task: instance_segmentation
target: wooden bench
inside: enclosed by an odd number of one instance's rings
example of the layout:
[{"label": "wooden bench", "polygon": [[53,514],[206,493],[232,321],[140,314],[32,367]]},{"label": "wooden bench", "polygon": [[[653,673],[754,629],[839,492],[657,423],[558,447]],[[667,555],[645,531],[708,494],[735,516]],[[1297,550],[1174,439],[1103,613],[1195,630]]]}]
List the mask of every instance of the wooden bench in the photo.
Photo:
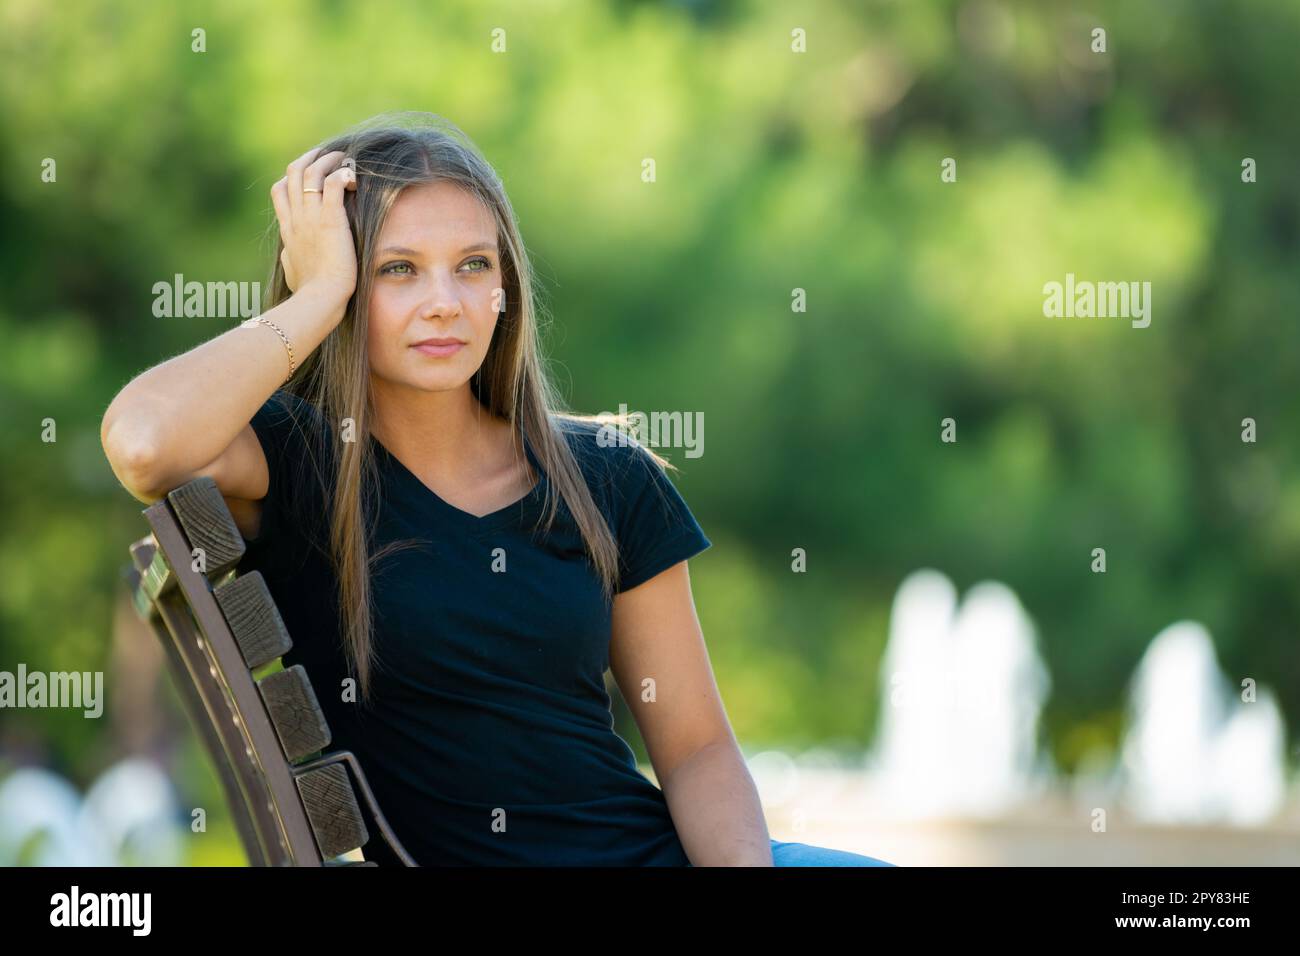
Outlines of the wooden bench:
[{"label": "wooden bench", "polygon": [[[416,865],[385,820],[357,760],[350,751],[327,752],[332,736],[303,666],[276,669],[280,658],[293,645],[260,572],[236,573],[246,545],[217,486],[209,476],[183,484],[143,511],[153,532],[130,546],[132,564],[125,570],[136,610],[152,627],[162,643],[179,692],[216,768],[251,866]],[[359,848],[365,861],[341,859]]]}]

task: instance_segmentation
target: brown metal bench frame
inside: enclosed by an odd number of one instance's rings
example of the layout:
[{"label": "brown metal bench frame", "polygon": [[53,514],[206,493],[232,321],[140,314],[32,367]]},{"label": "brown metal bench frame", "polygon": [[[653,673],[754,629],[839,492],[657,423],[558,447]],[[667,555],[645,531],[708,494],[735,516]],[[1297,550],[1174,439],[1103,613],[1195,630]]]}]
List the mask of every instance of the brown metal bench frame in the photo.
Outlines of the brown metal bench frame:
[{"label": "brown metal bench frame", "polygon": [[[131,544],[132,565],[125,571],[136,609],[155,632],[164,647],[175,684],[217,770],[250,866],[378,865],[375,861],[341,862],[334,859],[354,849],[416,866],[381,813],[358,761],[350,751],[327,752],[331,735],[305,671],[299,664],[258,678],[254,675],[293,646],[260,572],[236,573],[246,545],[213,479],[204,476],[186,483],[143,511],[153,533]],[[367,819],[385,846],[372,844]]]}]

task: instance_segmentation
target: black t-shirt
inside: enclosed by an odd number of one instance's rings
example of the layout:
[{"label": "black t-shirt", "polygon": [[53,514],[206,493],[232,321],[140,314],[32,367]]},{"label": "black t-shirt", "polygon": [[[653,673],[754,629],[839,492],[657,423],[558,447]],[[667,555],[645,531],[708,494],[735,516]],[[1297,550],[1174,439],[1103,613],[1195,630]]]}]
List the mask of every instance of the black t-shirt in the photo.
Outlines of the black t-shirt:
[{"label": "black t-shirt", "polygon": [[[604,675],[608,669],[612,614],[573,517],[563,501],[549,535],[534,531],[548,480],[531,446],[525,445],[539,482],[524,499],[480,518],[444,502],[372,437],[381,488],[372,554],[393,540],[419,539],[419,545],[386,554],[372,571],[377,661],[370,707],[344,700],[346,668],[335,578],[328,556],[328,490],[334,482],[330,452],[294,421],[320,420],[317,408],[278,390],[251,421],[267,458],[271,478],[257,538],[250,542],[240,571],[261,570],[294,643],[283,664],[305,666],[333,734],[331,749],[349,749],[362,764],[384,816],[420,865],[688,865],[661,790],[639,771],[631,747],[615,732]],[[628,590],[711,545],[665,472],[636,444],[601,446],[597,424],[555,417],[620,548],[621,590]]]}]

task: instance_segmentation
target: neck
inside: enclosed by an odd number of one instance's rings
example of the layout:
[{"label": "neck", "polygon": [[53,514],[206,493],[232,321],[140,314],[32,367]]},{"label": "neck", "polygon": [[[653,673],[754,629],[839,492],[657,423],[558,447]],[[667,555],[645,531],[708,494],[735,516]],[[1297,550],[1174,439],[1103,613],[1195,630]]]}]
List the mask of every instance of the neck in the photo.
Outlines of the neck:
[{"label": "neck", "polygon": [[376,379],[373,383],[374,417],[371,428],[376,439],[393,454],[427,475],[452,481],[462,480],[491,471],[499,457],[500,440],[507,423],[493,415],[473,396],[468,382],[459,388],[442,391],[430,391]]}]

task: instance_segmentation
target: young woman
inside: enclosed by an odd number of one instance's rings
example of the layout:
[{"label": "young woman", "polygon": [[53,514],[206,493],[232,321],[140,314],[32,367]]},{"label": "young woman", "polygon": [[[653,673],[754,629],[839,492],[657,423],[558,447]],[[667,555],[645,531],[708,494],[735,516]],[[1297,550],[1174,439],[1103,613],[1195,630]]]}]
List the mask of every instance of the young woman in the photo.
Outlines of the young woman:
[{"label": "young woman", "polygon": [[[564,412],[542,365],[531,268],[512,208],[494,171],[456,126],[426,114],[379,117],[298,157],[270,190],[280,237],[264,314],[138,376],[109,405],[102,429],[105,450],[122,484],[144,503],[201,474],[216,480],[249,546],[241,570],[261,570],[295,644],[285,663],[305,666],[338,746],[355,752],[391,825],[418,863],[429,865],[881,865],[874,858],[769,839],[758,796],[719,698],[692,599],[686,561],[711,545],[665,472],[661,458],[603,419]],[[660,787],[639,772],[631,748],[613,730],[604,672],[611,671],[639,725]]]}]

